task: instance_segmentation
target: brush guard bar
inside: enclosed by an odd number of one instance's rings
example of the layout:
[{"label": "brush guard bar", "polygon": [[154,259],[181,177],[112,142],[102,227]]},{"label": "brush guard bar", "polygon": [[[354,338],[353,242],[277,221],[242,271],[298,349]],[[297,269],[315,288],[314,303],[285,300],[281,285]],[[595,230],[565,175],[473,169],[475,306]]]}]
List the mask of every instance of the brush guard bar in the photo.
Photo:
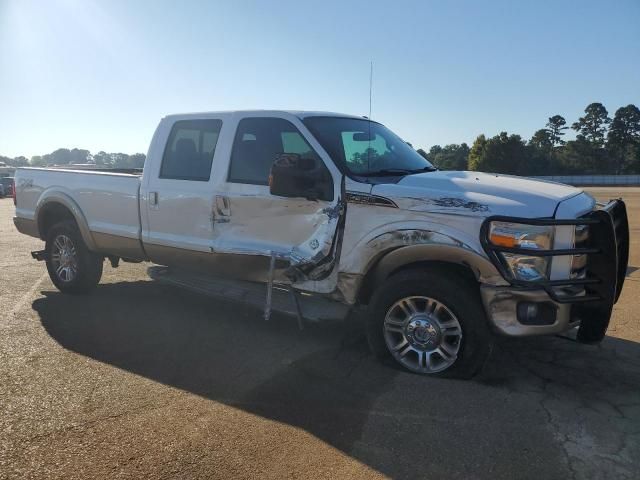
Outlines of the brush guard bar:
[{"label": "brush guard bar", "polygon": [[[573,320],[582,322],[577,337],[584,342],[594,342],[602,339],[607,329],[613,306],[619,298],[625,279],[628,264],[629,246],[629,228],[625,203],[619,199],[610,202],[582,217],[575,219],[533,219],[496,216],[486,218],[481,229],[481,240],[484,250],[505,279],[517,288],[528,289],[544,289],[553,301],[560,304],[572,304],[571,316]],[[502,221],[539,226],[578,225],[589,225],[589,234],[585,244],[577,248],[538,250],[493,245],[489,240],[489,230],[491,221]],[[586,274],[583,278],[573,278],[538,281],[529,281],[513,278],[502,262],[499,252],[548,257],[587,255]],[[581,287],[578,293],[567,293],[566,287]]]}]

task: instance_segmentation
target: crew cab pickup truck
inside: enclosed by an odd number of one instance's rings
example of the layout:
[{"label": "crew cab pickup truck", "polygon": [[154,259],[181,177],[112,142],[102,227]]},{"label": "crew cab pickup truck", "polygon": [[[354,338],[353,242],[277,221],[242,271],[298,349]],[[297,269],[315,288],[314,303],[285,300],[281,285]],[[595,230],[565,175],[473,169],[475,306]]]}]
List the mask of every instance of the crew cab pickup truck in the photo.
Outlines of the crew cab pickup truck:
[{"label": "crew cab pickup truck", "polygon": [[[479,370],[490,352],[494,335],[519,336],[561,333],[578,326],[577,340],[596,343],[603,338],[624,281],[628,258],[629,237],[626,209],[621,199],[599,205],[584,191],[570,186],[505,175],[439,170],[383,125],[365,118],[331,113],[282,111],[238,111],[174,115],[162,118],[151,142],[143,172],[83,171],[20,167],[16,172],[16,226],[20,232],[43,239],[47,247],[33,256],[46,262],[51,279],[61,292],[85,293],[99,284],[104,261],[149,261],[164,267],[150,267],[156,276],[180,275],[193,281],[176,282],[206,290],[207,284],[260,285],[264,290],[265,317],[277,302],[274,287],[290,291],[290,300],[319,298],[363,319],[369,344],[376,355],[392,358],[406,369],[420,374],[469,377]],[[306,315],[297,304],[298,317]]]}]

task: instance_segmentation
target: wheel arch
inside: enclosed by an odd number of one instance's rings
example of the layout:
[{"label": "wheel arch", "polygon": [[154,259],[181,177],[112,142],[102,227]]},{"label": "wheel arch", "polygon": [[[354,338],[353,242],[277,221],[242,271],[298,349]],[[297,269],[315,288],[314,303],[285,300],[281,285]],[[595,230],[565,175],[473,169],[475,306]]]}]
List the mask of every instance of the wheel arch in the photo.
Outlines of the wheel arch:
[{"label": "wheel arch", "polygon": [[54,224],[66,219],[74,221],[78,227],[84,242],[90,250],[95,250],[95,243],[90,231],[85,217],[77,203],[68,195],[62,192],[45,192],[40,198],[36,207],[35,216],[38,228],[38,234],[42,240],[46,240],[47,232]]},{"label": "wheel arch", "polygon": [[438,244],[420,244],[401,247],[382,254],[372,264],[363,277],[360,283],[356,297],[358,304],[368,304],[374,289],[392,275],[401,271],[415,268],[434,269],[451,272],[473,280],[479,283],[487,283],[495,285],[503,285],[507,284],[498,271],[488,259],[469,249],[462,246]]}]

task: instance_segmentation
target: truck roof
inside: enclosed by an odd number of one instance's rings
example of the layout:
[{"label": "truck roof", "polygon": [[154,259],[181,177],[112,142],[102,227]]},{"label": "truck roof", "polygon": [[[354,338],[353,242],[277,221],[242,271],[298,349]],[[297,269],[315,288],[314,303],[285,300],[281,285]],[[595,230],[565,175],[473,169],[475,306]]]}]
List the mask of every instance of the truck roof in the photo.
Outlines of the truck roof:
[{"label": "truck roof", "polygon": [[266,115],[273,114],[281,114],[283,113],[295,116],[301,119],[308,117],[313,117],[317,116],[324,117],[336,117],[361,119],[366,117],[333,112],[317,111],[287,110],[239,110],[217,111],[211,111],[195,112],[172,114],[165,116],[165,118],[191,118],[199,116],[223,114],[234,114],[238,113],[245,114],[262,114]]}]

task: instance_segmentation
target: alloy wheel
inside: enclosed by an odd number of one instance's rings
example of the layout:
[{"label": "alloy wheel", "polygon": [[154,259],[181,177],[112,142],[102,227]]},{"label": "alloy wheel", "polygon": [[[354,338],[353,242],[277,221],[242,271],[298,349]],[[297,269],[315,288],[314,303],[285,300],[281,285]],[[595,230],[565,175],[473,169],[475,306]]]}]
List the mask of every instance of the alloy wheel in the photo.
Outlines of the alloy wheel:
[{"label": "alloy wheel", "polygon": [[437,373],[445,370],[455,363],[462,343],[462,329],[460,323],[454,314],[442,303],[432,298],[421,296],[413,296],[403,298],[392,305],[387,312],[384,322],[384,338],[387,346],[393,357],[401,364],[410,370],[419,373]]}]

